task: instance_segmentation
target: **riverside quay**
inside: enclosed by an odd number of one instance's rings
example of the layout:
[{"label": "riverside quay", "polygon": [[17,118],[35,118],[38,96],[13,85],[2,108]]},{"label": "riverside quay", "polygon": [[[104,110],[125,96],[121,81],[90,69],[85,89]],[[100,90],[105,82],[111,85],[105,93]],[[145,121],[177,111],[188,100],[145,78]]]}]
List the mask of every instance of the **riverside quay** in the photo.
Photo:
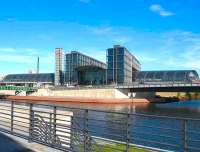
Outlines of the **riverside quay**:
[{"label": "riverside quay", "polygon": [[[113,47],[106,50],[106,63],[97,60],[89,56],[76,51],[72,51],[69,53],[64,53],[65,51],[61,48],[55,48],[55,73],[39,73],[39,68],[37,73],[21,74],[10,74],[4,77],[0,82],[1,85],[13,85],[30,87],[34,87],[38,85],[43,86],[65,86],[67,87],[81,85],[90,85],[94,86],[103,85],[124,85],[136,83],[140,84],[151,83],[184,83],[182,84],[190,83],[194,83],[198,82],[199,78],[198,73],[194,70],[190,70],[154,71],[141,71],[141,65],[139,61],[135,56],[130,53],[126,47],[118,45],[114,45]],[[36,66],[39,67],[39,65]]]}]

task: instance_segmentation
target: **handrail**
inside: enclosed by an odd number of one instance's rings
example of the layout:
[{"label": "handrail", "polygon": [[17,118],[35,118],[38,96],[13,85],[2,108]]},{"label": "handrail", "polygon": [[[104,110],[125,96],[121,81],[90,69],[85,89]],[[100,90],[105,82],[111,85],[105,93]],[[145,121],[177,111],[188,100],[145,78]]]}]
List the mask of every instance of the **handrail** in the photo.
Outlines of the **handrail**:
[{"label": "handrail", "polygon": [[[83,108],[77,108],[62,106],[22,102],[4,100],[0,100],[0,109],[2,109],[0,115],[0,131],[2,131],[28,139],[29,139],[29,142],[36,142],[65,151],[72,151],[95,152],[97,151],[102,152],[107,148],[112,149],[112,151],[120,151],[118,152],[131,151],[135,147],[142,147],[151,150],[159,149],[159,151],[164,151],[168,150],[175,151],[185,151],[196,149],[200,149],[200,138],[193,134],[200,132],[200,128],[195,126],[200,126],[200,119],[174,117],[150,115],[145,114],[131,113],[98,110]],[[28,108],[24,111],[20,106],[20,104]],[[5,113],[4,111],[10,111],[10,113]],[[25,113],[29,118],[23,116]],[[196,144],[191,144],[191,142],[195,142]]]}]

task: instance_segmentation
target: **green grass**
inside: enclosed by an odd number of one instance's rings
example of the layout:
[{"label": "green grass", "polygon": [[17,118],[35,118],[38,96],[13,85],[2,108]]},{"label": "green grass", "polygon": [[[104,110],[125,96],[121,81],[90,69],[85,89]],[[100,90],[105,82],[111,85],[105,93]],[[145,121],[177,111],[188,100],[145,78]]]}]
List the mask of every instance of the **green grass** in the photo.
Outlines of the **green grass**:
[{"label": "green grass", "polygon": [[[102,147],[102,151],[104,152],[108,152],[121,151],[125,151],[126,149],[126,145],[120,144],[113,144],[111,145],[101,145]],[[150,151],[141,148],[137,148],[133,146],[129,146],[129,152],[148,152]]]},{"label": "green grass", "polygon": [[[98,152],[126,152],[126,145],[122,144],[100,144],[98,145],[93,145],[92,148],[93,150],[91,151]],[[127,152],[149,152],[151,151],[142,148],[138,148],[133,146],[129,146],[129,151]],[[83,148],[84,149],[83,145],[81,145],[80,147],[80,145],[76,147],[79,152],[84,152]]]}]

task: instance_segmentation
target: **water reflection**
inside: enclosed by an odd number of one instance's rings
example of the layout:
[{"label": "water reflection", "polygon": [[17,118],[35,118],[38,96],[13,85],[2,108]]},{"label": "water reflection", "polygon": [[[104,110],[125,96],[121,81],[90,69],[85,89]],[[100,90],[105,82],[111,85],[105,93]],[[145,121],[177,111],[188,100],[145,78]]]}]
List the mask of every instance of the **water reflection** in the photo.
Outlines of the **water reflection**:
[{"label": "water reflection", "polygon": [[[106,113],[95,111],[89,111],[89,129],[94,137],[95,136],[122,141],[126,141],[127,133],[127,123],[130,122],[130,142],[136,144],[170,150],[180,152],[185,150],[183,149],[185,140],[184,139],[185,134],[184,129],[185,121],[178,119],[173,119],[154,117],[139,116],[135,115],[131,115],[128,120],[127,115],[123,115],[115,113]],[[159,104],[125,105],[92,105],[94,104],[86,105],[76,105],[76,106],[84,108],[103,110],[110,111],[124,112],[133,113],[140,113],[153,115],[168,116],[179,117],[200,118],[200,101],[196,100],[197,101],[188,101],[173,103]],[[189,140],[187,142],[188,146],[192,146],[200,149],[200,144],[193,141],[198,142],[200,139],[197,134],[200,130],[200,125],[199,121],[193,121],[191,120],[186,122],[187,128],[186,132]]]},{"label": "water reflection", "polygon": [[182,117],[196,118],[200,118],[200,100],[192,100],[190,101],[185,101],[169,103],[148,104],[80,104],[64,103],[66,104],[61,103],[59,104],[69,107],[85,108],[98,110],[113,111],[131,113],[139,113],[155,115],[169,116]]}]

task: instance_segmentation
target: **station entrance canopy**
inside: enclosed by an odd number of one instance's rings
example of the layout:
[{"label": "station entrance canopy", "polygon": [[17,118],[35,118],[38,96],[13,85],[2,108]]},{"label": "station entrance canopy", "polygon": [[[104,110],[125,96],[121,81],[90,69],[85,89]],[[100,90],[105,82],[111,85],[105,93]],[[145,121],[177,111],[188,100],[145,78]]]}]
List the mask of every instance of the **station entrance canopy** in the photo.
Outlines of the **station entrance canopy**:
[{"label": "station entrance canopy", "polygon": [[78,74],[78,80],[79,84],[84,85],[96,85],[105,84],[106,82],[106,69],[99,67],[91,65],[89,66],[80,66],[76,68],[76,70]]}]

